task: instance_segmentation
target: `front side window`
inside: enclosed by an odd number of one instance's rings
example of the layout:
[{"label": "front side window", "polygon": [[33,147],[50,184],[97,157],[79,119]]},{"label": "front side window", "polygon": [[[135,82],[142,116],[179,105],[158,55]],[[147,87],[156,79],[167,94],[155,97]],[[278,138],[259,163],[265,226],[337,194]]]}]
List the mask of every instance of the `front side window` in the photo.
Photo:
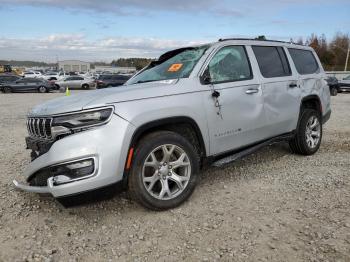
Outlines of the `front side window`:
[{"label": "front side window", "polygon": [[266,46],[252,46],[255,55],[258,63],[261,74],[266,78],[280,77],[289,76],[291,75],[291,70],[285,53],[282,47]]},{"label": "front side window", "polygon": [[168,52],[164,54],[156,61],[154,61],[146,68],[143,71],[127,82],[127,85],[148,82],[167,80],[177,79],[182,78],[188,78],[196,64],[203,55],[208,48],[208,44],[203,46],[184,48],[179,49]]},{"label": "front side window", "polygon": [[317,62],[312,52],[308,50],[299,49],[295,49],[289,48],[291,49],[288,49],[296,68],[299,74],[303,75],[310,74],[318,73],[319,71],[319,67]]},{"label": "front side window", "polygon": [[244,46],[228,46],[220,49],[213,57],[208,66],[207,70],[209,74],[211,83],[218,83],[238,81],[250,79],[252,78],[252,74],[248,58]]}]

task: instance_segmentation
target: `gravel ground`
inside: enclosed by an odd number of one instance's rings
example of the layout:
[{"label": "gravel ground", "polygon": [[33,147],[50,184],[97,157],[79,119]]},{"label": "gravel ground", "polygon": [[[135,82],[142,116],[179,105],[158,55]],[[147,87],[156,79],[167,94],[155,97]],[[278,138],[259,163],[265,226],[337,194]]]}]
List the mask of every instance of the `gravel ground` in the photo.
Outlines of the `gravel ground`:
[{"label": "gravel ground", "polygon": [[29,151],[24,150],[25,124],[25,115],[32,106],[62,94],[0,94],[1,129],[0,146],[0,261],[158,261],[308,261],[350,261],[350,94],[341,94],[332,98],[333,114],[324,129],[323,143],[318,153],[313,156],[305,157],[290,154],[287,144],[271,146],[224,168],[212,168],[204,172],[200,183],[189,201],[174,210],[159,212],[148,211],[129,200],[126,194],[120,194],[109,200],[66,209],[51,198],[44,198],[34,194],[15,191],[11,184],[12,179],[22,173],[29,161]]}]

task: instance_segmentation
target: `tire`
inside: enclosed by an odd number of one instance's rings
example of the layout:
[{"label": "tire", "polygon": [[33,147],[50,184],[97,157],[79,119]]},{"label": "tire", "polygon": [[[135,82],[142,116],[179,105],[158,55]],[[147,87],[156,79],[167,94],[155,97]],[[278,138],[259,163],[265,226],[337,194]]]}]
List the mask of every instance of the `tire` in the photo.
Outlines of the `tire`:
[{"label": "tire", "polygon": [[304,155],[311,155],[317,152],[320,146],[322,138],[322,128],[321,113],[313,109],[304,109],[299,120],[299,123],[296,135],[289,143],[292,152],[297,154]]},{"label": "tire", "polygon": [[9,87],[5,86],[5,88],[4,86],[2,90],[3,92],[4,93],[11,93],[12,91],[13,90]]},{"label": "tire", "polygon": [[84,84],[83,83],[82,88],[86,90],[90,88],[88,84]]},{"label": "tire", "polygon": [[[148,209],[155,210],[164,210],[176,207],[188,199],[193,192],[199,180],[199,158],[194,147],[190,142],[180,135],[174,132],[164,131],[158,131],[150,134],[144,137],[138,144],[134,152],[134,157],[128,182],[129,190],[131,197],[137,202]],[[169,153],[173,152],[165,157],[164,151]]]},{"label": "tire", "polygon": [[332,96],[336,96],[338,92],[337,88],[333,87],[334,88],[331,88],[330,92]]},{"label": "tire", "polygon": [[41,86],[38,88],[38,92],[41,93],[47,93],[48,91],[48,90],[45,86]]}]

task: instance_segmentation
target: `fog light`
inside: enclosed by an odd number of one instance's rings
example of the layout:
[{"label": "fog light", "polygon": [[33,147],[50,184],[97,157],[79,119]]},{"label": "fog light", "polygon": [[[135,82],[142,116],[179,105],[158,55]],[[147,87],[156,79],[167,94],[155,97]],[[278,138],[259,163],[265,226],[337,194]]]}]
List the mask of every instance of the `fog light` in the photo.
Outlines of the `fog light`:
[{"label": "fog light", "polygon": [[55,185],[59,185],[71,182],[82,179],[87,178],[93,175],[95,170],[95,165],[94,160],[95,159],[92,158],[68,163],[55,166],[51,167],[50,170],[51,175],[52,173],[53,179],[53,184]]}]

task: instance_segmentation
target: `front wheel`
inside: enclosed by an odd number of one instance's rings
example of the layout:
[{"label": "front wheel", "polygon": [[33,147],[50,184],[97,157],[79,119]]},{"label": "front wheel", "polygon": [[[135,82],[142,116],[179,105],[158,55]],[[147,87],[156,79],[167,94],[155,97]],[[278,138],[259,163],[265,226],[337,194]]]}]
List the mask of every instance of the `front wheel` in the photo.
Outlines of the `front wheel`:
[{"label": "front wheel", "polygon": [[163,210],[173,208],[179,205],[189,198],[198,182],[199,176],[199,158],[193,145],[189,143],[187,139],[176,133],[167,131],[159,131],[146,136],[139,142],[134,154],[134,158],[129,179],[129,188],[131,196],[139,203],[145,207],[154,210]]},{"label": "front wheel", "polygon": [[45,86],[41,86],[38,88],[38,92],[41,93],[47,93],[48,91],[48,90]]},{"label": "front wheel", "polygon": [[320,146],[322,138],[322,130],[321,115],[318,111],[311,109],[305,109],[302,113],[296,135],[290,142],[290,147],[293,152],[298,154],[305,155],[311,155],[317,152]]},{"label": "front wheel", "polygon": [[89,85],[88,84],[84,84],[83,86],[82,84],[82,88],[86,90],[89,89]]}]

